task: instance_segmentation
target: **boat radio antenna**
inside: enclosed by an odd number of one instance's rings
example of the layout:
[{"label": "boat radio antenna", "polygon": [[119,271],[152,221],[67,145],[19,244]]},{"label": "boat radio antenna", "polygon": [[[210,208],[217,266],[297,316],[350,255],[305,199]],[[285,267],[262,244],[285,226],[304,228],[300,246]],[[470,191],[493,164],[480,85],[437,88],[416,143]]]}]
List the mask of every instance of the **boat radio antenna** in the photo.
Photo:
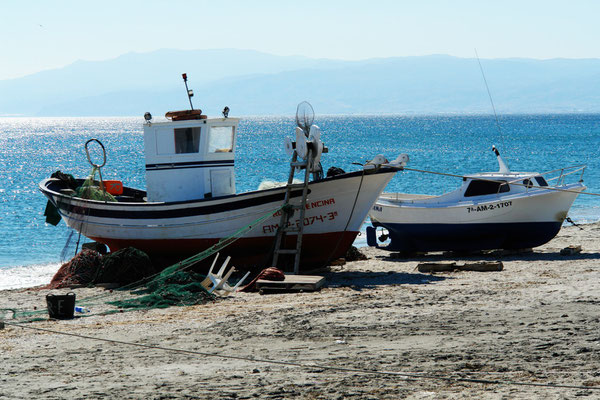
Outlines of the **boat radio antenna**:
[{"label": "boat radio antenna", "polygon": [[497,115],[489,87],[479,58],[476,48],[475,49],[475,53],[481,73],[485,84],[490,101],[495,118],[497,130],[498,130],[502,144],[502,147],[505,148],[503,136]]},{"label": "boat radio antenna", "polygon": [[188,88],[187,81],[187,74],[183,72],[182,77],[184,81],[188,97],[190,104],[190,106],[192,110],[194,109],[193,106],[191,98],[193,97],[193,90],[191,90]]}]

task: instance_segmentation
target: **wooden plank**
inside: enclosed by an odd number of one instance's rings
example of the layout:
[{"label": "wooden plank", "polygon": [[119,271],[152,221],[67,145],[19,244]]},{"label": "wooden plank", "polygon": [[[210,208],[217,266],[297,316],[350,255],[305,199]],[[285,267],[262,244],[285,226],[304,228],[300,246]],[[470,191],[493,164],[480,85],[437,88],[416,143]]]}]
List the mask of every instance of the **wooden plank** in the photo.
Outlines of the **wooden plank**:
[{"label": "wooden plank", "polygon": [[321,276],[297,275],[286,275],[284,281],[273,281],[260,279],[256,281],[256,288],[262,293],[268,291],[315,291],[320,289],[325,284],[325,278]]}]

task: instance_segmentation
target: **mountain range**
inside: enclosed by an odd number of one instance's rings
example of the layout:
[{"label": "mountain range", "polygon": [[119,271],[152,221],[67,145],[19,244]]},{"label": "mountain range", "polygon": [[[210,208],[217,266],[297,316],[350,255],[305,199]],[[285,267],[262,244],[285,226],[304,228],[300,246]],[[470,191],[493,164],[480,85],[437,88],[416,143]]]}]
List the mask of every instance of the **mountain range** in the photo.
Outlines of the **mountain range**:
[{"label": "mountain range", "polygon": [[[353,61],[308,58],[299,56],[278,56],[250,50],[225,49],[207,50],[178,50],[164,49],[148,53],[131,53],[106,61],[79,61],[59,69],[49,70],[19,78],[0,81],[0,116],[129,116],[142,115],[147,111],[159,116],[167,111],[190,108],[180,73],[186,72],[195,95],[192,99],[195,108],[200,108],[210,115],[218,115],[225,105],[230,107],[232,115],[293,115],[299,102],[307,99],[318,114],[485,114],[493,112],[490,100],[477,59],[440,55],[382,58]],[[556,59],[544,60],[516,59],[482,59],[481,63],[497,113],[600,113],[600,59]]]}]

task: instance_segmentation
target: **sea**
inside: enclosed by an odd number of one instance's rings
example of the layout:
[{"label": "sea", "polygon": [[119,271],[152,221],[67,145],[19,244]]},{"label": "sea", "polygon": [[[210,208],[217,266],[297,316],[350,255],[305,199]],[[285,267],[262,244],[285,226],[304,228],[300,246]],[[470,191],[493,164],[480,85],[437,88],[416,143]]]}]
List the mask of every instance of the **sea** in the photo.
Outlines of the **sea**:
[{"label": "sea", "polygon": [[[321,159],[325,171],[334,166],[349,172],[360,169],[360,165],[380,154],[393,161],[400,153],[409,154],[411,168],[459,175],[498,170],[498,163],[491,149],[495,144],[511,170],[542,172],[570,166],[586,164],[584,179],[590,193],[600,193],[600,162],[597,155],[600,144],[600,114],[561,114],[557,115],[500,115],[497,122],[493,115],[451,115],[417,116],[387,115],[315,116],[315,123],[322,129],[322,139],[329,151]],[[131,187],[145,188],[145,170],[142,125],[145,120],[141,117],[34,118],[0,117],[0,289],[29,287],[47,283],[62,263],[74,255],[78,238],[62,221],[56,227],[45,223],[44,210],[47,201],[38,189],[39,182],[58,170],[79,177],[86,177],[92,171],[84,150],[85,141],[92,138],[100,140],[106,148],[107,162],[102,171],[104,179],[116,179]],[[289,159],[284,150],[284,137],[294,137],[295,121],[294,116],[244,117],[239,124],[236,146],[236,186],[238,192],[253,190],[263,181],[286,181],[289,170]],[[455,189],[461,184],[459,178],[412,171],[398,172],[387,188],[387,192],[438,194]],[[600,196],[579,195],[570,212],[570,216],[577,224],[600,221]],[[365,225],[354,245],[365,246]],[[91,153],[98,160],[98,154]]]}]

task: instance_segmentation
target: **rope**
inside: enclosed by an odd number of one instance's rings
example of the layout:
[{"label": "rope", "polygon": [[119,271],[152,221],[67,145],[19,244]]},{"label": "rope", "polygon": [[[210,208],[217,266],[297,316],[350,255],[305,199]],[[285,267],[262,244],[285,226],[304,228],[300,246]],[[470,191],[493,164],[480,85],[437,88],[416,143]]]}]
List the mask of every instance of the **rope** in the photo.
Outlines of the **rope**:
[{"label": "rope", "polygon": [[457,378],[440,375],[411,373],[405,372],[375,370],[335,366],[316,364],[306,364],[297,362],[266,359],[231,355],[219,353],[212,353],[139,343],[135,343],[80,334],[22,325],[18,323],[6,322],[4,324],[24,329],[27,329],[85,339],[93,340],[122,345],[139,347],[149,349],[160,350],[177,353],[227,359],[232,359],[245,361],[280,365],[291,366],[307,369],[324,369],[333,371],[359,373],[365,374],[434,380],[438,380],[450,382],[463,382],[487,384],[555,388],[577,389],[590,390],[600,390],[600,387],[574,385],[547,383],[540,383],[496,380],[472,378]]},{"label": "rope", "polygon": [[570,217],[566,217],[565,220],[570,223],[574,226],[579,228],[580,230],[584,230],[581,226],[573,221]]}]

